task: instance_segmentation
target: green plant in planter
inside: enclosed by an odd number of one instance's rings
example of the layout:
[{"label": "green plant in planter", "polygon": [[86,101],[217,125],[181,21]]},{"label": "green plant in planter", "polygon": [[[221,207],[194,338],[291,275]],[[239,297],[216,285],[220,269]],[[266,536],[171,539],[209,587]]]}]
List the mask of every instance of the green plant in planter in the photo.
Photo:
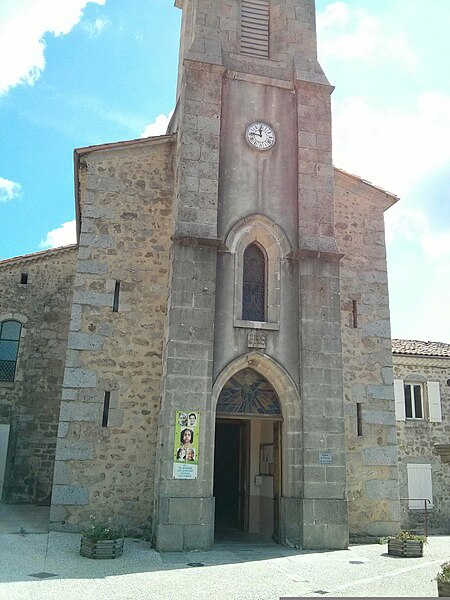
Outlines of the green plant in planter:
[{"label": "green plant in planter", "polygon": [[123,526],[115,528],[112,525],[112,521],[111,517],[106,520],[98,520],[94,515],[90,515],[90,525],[80,532],[84,538],[94,541],[105,540],[113,540],[123,538],[124,533]]},{"label": "green plant in planter", "polygon": [[96,559],[110,559],[120,557],[123,553],[124,542],[123,535],[123,527],[113,527],[111,518],[104,520],[97,520],[95,516],[90,515],[90,525],[83,530],[81,539],[80,554],[86,557]]},{"label": "green plant in planter", "polygon": [[419,557],[423,556],[423,546],[427,541],[426,536],[415,534],[405,531],[401,531],[394,537],[388,539],[388,554],[393,556],[402,557]]},{"label": "green plant in planter", "polygon": [[438,587],[438,597],[450,597],[450,561],[445,561],[441,566],[441,568],[437,575],[435,579],[436,579]]},{"label": "green plant in planter", "polygon": [[417,534],[413,534],[407,531],[400,531],[396,536],[389,538],[401,541],[416,541],[424,543],[428,543],[427,537],[426,536]]},{"label": "green plant in planter", "polygon": [[441,566],[441,570],[438,573],[436,577],[436,581],[442,583],[449,583],[450,585],[450,561],[446,561],[448,562],[444,562]]}]

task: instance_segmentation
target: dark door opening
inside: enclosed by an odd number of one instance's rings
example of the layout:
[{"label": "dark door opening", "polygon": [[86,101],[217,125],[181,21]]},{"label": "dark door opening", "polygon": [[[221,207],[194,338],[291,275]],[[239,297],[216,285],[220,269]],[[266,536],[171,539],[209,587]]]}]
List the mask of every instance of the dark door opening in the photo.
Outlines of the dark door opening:
[{"label": "dark door opening", "polygon": [[216,532],[223,532],[235,530],[247,531],[248,522],[248,423],[244,421],[224,421],[218,420],[216,424],[214,480],[215,512],[215,520]]}]

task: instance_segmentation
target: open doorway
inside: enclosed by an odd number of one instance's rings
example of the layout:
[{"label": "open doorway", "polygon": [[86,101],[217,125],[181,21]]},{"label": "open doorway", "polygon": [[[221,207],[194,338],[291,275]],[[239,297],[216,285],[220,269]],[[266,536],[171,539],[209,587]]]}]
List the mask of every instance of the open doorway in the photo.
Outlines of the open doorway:
[{"label": "open doorway", "polygon": [[249,466],[248,455],[249,431],[248,422],[239,420],[218,420],[216,424],[215,461],[214,493],[215,499],[215,515],[216,531],[224,533],[235,530],[246,531],[248,523],[248,470]]},{"label": "open doorway", "polygon": [[280,439],[281,422],[268,419],[229,419],[217,417],[216,425],[214,479],[214,493],[216,506],[215,515],[215,527],[216,537],[228,537],[234,534],[238,535],[243,533],[256,534],[279,541],[279,510],[281,466]]},{"label": "open doorway", "polygon": [[215,459],[214,467],[215,525],[216,536],[226,533],[239,532],[262,535],[273,539],[278,542],[280,538],[280,523],[279,508],[281,493],[281,435],[282,419],[280,402],[272,385],[261,374],[250,368],[245,368],[233,375],[223,387],[218,399],[216,414]]}]

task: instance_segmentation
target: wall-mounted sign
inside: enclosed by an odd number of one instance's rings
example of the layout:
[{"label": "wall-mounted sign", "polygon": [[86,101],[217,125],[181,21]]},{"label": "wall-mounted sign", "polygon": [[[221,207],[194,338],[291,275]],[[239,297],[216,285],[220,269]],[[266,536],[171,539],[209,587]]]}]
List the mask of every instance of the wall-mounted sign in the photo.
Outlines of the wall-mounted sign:
[{"label": "wall-mounted sign", "polygon": [[319,464],[332,464],[332,457],[331,453],[327,453],[321,452],[319,454]]},{"label": "wall-mounted sign", "polygon": [[247,344],[249,348],[255,348],[266,349],[266,335],[262,332],[257,330],[253,330],[248,333],[248,340]]},{"label": "wall-mounted sign", "polygon": [[174,446],[173,479],[196,479],[198,467],[198,455],[200,423],[200,413],[197,411],[177,411],[176,416]]}]

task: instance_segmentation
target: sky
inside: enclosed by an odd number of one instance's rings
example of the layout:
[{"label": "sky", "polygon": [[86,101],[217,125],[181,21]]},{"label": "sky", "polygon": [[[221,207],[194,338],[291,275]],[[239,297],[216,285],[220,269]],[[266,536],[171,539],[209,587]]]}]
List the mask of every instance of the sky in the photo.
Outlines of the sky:
[{"label": "sky", "polygon": [[[163,134],[175,102],[179,31],[181,12],[168,0],[0,0],[0,259],[75,242],[74,213],[73,148]],[[400,201],[385,214],[388,259],[392,336],[398,338],[450,342],[450,116],[450,79],[447,65],[450,54],[450,2],[446,0],[316,0],[319,60],[335,90],[332,97],[333,115],[333,158],[335,166],[355,174],[401,197]]]}]

